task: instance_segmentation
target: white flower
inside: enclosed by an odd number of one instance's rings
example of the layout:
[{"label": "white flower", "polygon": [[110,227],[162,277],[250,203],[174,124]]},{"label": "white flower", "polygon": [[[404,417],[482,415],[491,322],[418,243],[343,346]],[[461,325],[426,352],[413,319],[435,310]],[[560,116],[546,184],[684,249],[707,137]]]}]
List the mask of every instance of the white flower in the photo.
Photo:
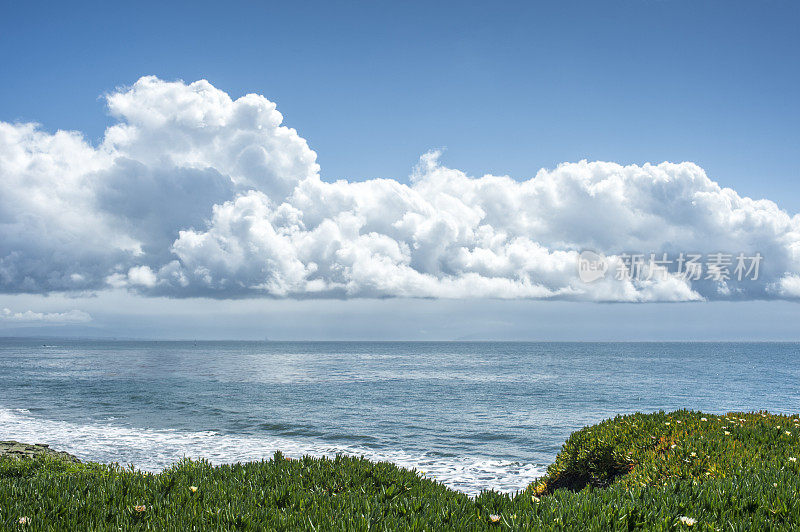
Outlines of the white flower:
[{"label": "white flower", "polygon": [[789,457],[788,461],[789,460],[791,462],[797,462],[797,458],[795,457]]},{"label": "white flower", "polygon": [[693,518],[685,516],[681,516],[679,519],[681,523],[682,523],[690,527],[696,524],[697,520]]},{"label": "white flower", "polygon": [[702,416],[701,421],[708,421],[707,418],[703,417]]},{"label": "white flower", "polygon": [[489,521],[492,523],[496,523],[500,522],[501,518],[501,516],[496,514],[490,514],[489,517]]}]

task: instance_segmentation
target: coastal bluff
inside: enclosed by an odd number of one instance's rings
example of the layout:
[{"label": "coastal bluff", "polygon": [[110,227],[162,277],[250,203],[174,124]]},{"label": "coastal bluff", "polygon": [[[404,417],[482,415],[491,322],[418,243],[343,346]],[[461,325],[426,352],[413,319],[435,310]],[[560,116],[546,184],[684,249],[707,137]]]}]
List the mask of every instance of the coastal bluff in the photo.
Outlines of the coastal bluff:
[{"label": "coastal bluff", "polygon": [[80,460],[75,456],[66,452],[53,450],[46,444],[28,444],[10,440],[8,441],[0,441],[0,459],[7,458],[15,459],[32,458],[39,456],[49,456],[66,460],[76,463],[80,463]]}]

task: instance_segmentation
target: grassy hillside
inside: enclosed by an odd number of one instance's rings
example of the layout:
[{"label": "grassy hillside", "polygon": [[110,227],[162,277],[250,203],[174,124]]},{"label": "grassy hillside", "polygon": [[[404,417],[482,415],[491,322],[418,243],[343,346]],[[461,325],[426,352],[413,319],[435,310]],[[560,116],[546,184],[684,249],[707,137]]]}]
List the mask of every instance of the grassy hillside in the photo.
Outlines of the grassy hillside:
[{"label": "grassy hillside", "polygon": [[277,453],[273,460],[215,467],[205,462],[184,461],[156,475],[104,465],[74,463],[50,456],[0,460],[0,527],[10,530],[71,529],[146,529],[203,530],[207,529],[350,530],[466,530],[534,529],[614,530],[643,528],[657,530],[751,530],[800,528],[800,423],[799,418],[758,413],[718,416],[678,410],[673,413],[639,414],[617,417],[571,435],[545,477],[514,496],[487,492],[474,499],[446,488],[414,472],[388,464],[347,457],[289,460]]}]

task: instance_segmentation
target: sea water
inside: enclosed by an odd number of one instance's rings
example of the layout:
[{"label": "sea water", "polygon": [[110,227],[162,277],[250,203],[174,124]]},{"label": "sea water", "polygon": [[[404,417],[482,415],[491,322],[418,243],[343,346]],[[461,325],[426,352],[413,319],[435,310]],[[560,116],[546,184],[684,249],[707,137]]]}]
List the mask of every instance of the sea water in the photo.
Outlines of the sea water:
[{"label": "sea water", "polygon": [[473,495],[485,489],[514,492],[544,473],[570,432],[617,414],[686,408],[713,413],[759,409],[796,414],[800,408],[800,343],[560,343],[282,342],[199,342],[0,339],[0,439],[49,444],[90,461],[115,462],[155,472],[184,457],[204,457],[215,463],[269,459],[277,449],[289,456],[350,454],[416,469],[453,488]]}]

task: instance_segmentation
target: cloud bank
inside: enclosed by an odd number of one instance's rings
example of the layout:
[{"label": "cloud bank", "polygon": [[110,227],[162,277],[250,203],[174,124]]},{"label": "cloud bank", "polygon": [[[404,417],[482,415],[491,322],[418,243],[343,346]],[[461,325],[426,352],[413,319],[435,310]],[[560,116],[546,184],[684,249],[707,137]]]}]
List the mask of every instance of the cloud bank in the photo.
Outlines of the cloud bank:
[{"label": "cloud bank", "polygon": [[6,307],[0,310],[0,323],[4,322],[19,323],[65,324],[86,323],[92,321],[92,317],[88,313],[78,310],[71,310],[66,312],[56,313],[46,313],[30,311],[18,312],[14,312]]},{"label": "cloud bank", "polygon": [[[315,153],[295,130],[285,126],[275,104],[253,93],[234,100],[204,80],[188,84],[143,77],[131,86],[106,95],[109,112],[118,120],[95,147],[76,131],[45,132],[38,124],[0,122],[0,293],[41,293],[125,288],[146,295],[229,298],[250,297],[306,298],[347,297],[522,298],[639,302],[800,297],[800,217],[787,214],[771,201],[749,199],[712,181],[699,166],[688,162],[621,166],[611,162],[569,162],[525,180],[493,175],[474,177],[442,165],[438,151],[423,154],[407,185],[389,178],[358,182],[322,180]],[[763,258],[758,279],[688,279],[671,268],[650,268],[660,274],[620,280],[613,275],[630,253],[759,253]],[[590,284],[578,277],[578,255],[586,248],[608,256],[609,275]]]}]

